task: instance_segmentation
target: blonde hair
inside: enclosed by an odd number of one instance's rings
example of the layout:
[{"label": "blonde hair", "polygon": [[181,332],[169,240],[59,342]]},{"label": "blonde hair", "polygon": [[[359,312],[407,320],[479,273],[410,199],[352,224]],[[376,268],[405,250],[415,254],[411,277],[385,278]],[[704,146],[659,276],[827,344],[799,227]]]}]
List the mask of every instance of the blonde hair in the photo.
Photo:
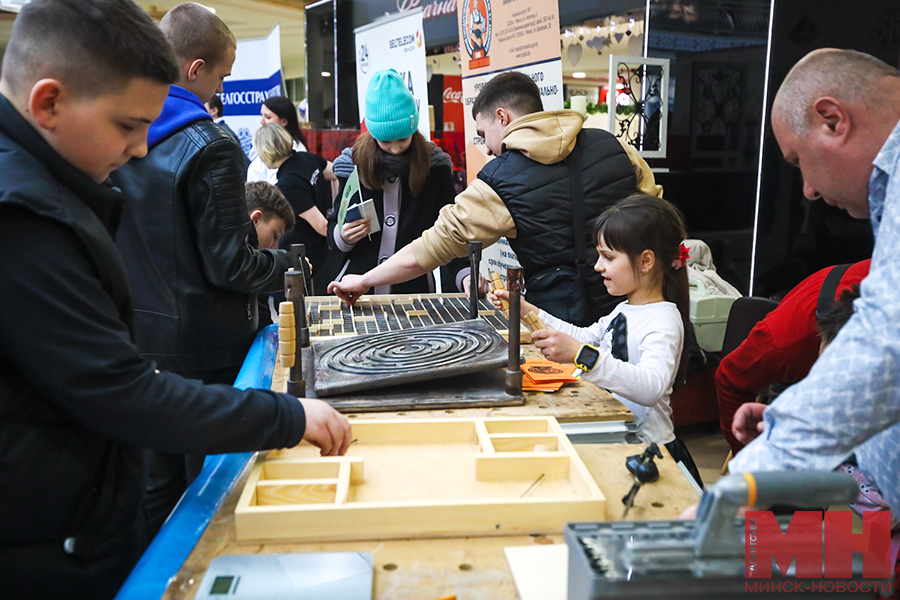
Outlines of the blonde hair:
[{"label": "blonde hair", "polygon": [[254,133],[253,140],[253,144],[263,163],[269,165],[273,164],[277,161],[291,155],[293,151],[293,138],[285,128],[278,124],[271,123],[263,126]]}]

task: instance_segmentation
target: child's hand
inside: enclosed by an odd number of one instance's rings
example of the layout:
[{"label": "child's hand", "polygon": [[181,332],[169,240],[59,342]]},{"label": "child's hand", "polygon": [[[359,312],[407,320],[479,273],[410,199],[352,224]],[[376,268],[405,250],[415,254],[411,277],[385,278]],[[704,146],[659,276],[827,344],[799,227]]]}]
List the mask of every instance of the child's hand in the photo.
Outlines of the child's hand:
[{"label": "child's hand", "polygon": [[342,227],[340,234],[346,244],[350,245],[354,245],[369,233],[370,229],[370,218],[367,217],[350,223],[345,223]]},{"label": "child's hand", "polygon": [[543,329],[531,332],[531,337],[535,345],[542,353],[545,358],[552,361],[562,363],[572,363],[583,344],[579,341],[569,335],[553,329]]},{"label": "child's hand", "polygon": [[[491,290],[487,295],[488,298],[493,304],[497,310],[502,310],[501,300],[509,301],[509,294],[508,290],[499,290],[495,291]],[[520,296],[520,317],[524,317],[526,314],[533,313],[536,315],[539,311],[537,307],[530,303]]]},{"label": "child's hand", "polygon": [[[491,290],[490,284],[483,276],[479,274],[478,279],[478,287],[477,294],[480,298],[486,296]],[[462,280],[463,292],[466,296],[470,296],[471,284],[471,276],[467,275]]]},{"label": "child's hand", "polygon": [[[487,293],[488,300],[492,302],[496,310],[503,310],[501,299],[508,302],[508,292],[504,291],[497,292],[492,290]],[[503,295],[498,297],[498,293]]]},{"label": "child's hand", "polygon": [[763,414],[768,407],[767,405],[754,402],[742,404],[735,414],[732,426],[732,433],[740,443],[747,444],[758,436],[764,431],[765,425],[763,418]]}]

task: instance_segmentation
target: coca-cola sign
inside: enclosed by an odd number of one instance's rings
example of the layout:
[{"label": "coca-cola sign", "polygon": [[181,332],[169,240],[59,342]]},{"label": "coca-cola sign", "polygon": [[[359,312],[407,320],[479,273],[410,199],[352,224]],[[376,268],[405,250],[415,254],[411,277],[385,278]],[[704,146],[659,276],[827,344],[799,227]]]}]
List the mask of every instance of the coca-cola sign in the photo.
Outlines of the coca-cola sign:
[{"label": "coca-cola sign", "polygon": [[451,87],[445,87],[443,94],[443,99],[444,103],[454,103],[461,104],[462,96],[462,90],[455,90]]},{"label": "coca-cola sign", "polygon": [[[426,5],[423,10],[423,20],[446,15],[456,15],[457,11],[457,0],[436,0]],[[422,0],[396,0],[397,11],[404,12],[418,8],[422,4]]]}]

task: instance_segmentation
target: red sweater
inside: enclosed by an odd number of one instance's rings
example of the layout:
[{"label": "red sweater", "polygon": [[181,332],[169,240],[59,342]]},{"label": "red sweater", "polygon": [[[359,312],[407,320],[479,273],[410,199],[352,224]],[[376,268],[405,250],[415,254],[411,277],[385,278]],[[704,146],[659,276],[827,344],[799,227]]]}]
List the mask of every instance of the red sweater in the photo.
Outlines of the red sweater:
[{"label": "red sweater", "polygon": [[[820,341],[815,314],[818,296],[825,279],[832,267],[828,267],[813,274],[796,286],[769,315],[754,327],[747,338],[739,347],[722,359],[716,373],[716,383],[721,427],[734,454],[744,447],[731,433],[734,414],[743,403],[754,401],[758,391],[778,382],[795,383],[806,376],[819,354]],[[871,260],[865,260],[851,266],[844,274],[838,287],[836,298],[845,289],[860,282],[868,273]]]}]

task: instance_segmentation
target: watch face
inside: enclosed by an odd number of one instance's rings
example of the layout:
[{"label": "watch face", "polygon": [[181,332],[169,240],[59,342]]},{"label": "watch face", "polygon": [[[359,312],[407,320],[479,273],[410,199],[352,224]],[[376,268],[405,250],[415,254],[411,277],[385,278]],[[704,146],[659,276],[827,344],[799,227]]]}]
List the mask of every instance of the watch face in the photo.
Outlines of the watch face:
[{"label": "watch face", "polygon": [[599,351],[594,347],[587,345],[583,345],[580,350],[576,359],[577,364],[586,370],[591,370],[596,364],[599,358]]}]

